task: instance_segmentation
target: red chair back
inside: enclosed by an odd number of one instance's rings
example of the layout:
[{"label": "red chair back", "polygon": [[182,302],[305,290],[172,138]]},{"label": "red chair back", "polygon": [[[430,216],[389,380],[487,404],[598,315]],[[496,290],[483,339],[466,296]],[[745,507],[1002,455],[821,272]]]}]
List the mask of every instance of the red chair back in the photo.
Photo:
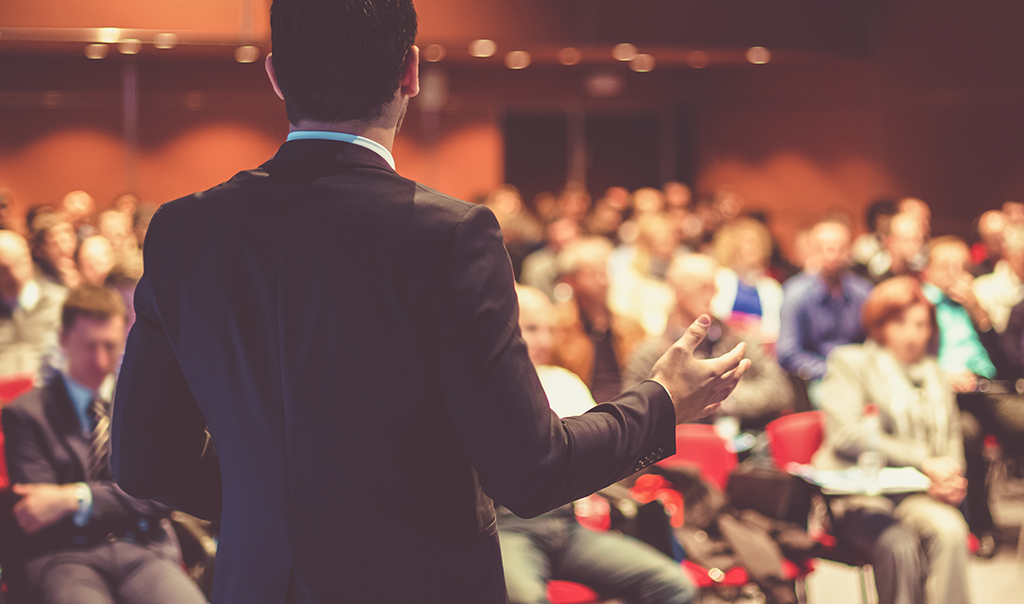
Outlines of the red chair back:
[{"label": "red chair back", "polygon": [[714,426],[702,424],[683,424],[676,427],[676,454],[663,460],[659,464],[667,466],[680,465],[697,466],[704,477],[714,484],[724,492],[731,472],[737,463],[736,453],[728,450],[726,442],[714,432]]},{"label": "red chair back", "polygon": [[772,452],[772,456],[777,466],[782,470],[790,462],[808,464],[823,442],[823,433],[824,416],[821,411],[811,411],[787,415],[774,420],[767,425],[765,430]]},{"label": "red chair back", "polygon": [[[0,377],[0,406],[8,404],[16,398],[33,387],[34,383],[34,374],[16,374],[7,376]],[[4,449],[4,440],[2,426],[0,426],[0,491],[6,490],[9,486],[9,480]]]},{"label": "red chair back", "polygon": [[593,590],[581,584],[568,581],[552,580],[547,585],[547,591],[548,601],[552,604],[595,604],[602,601],[600,596]]}]

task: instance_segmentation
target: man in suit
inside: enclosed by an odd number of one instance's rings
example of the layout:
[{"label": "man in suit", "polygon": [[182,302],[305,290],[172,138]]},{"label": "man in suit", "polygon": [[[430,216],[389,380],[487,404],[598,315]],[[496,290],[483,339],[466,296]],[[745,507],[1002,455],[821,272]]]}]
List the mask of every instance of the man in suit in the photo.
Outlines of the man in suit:
[{"label": "man in suit", "polygon": [[195,584],[182,571],[178,546],[166,518],[170,509],[158,503],[129,497],[113,482],[109,462],[109,388],[102,387],[111,378],[124,346],[125,306],[116,292],[96,286],[87,285],[71,290],[62,311],[61,347],[66,355],[67,369],[42,388],[31,390],[2,411],[6,458],[14,494],[21,497],[12,509],[17,528],[8,544],[34,601],[44,604],[75,603],[200,603],[205,600]]},{"label": "man in suit", "polygon": [[696,361],[689,355],[707,326],[699,323],[657,368],[651,380],[584,415],[561,420],[552,413],[518,332],[512,268],[491,210],[447,197],[396,174],[390,150],[409,99],[419,91],[416,16],[411,0],[276,0],[271,15],[274,52],[267,60],[268,73],[285,102],[292,131],[274,159],[211,190],[165,204],[151,222],[145,246],[146,271],[135,293],[136,316],[118,386],[113,429],[115,476],[126,492],[222,519],[213,602],[275,603],[444,601],[486,604],[506,601],[492,499],[522,516],[533,516],[586,495],[673,453],[675,424],[706,412],[730,392],[748,365],[740,348],[713,362]]}]

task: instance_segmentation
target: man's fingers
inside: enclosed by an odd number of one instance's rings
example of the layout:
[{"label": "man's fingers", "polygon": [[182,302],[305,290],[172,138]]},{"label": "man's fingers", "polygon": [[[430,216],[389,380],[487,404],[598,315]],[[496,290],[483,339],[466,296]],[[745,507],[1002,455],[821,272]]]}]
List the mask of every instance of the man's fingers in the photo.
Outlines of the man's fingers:
[{"label": "man's fingers", "polygon": [[741,359],[739,365],[735,368],[726,372],[722,376],[722,380],[734,380],[738,382],[739,380],[746,372],[753,365],[749,359]]},{"label": "man's fingers", "polygon": [[737,346],[727,353],[719,357],[706,361],[710,366],[713,372],[718,375],[723,375],[739,367],[744,357],[746,349],[746,344],[741,341]]},{"label": "man's fingers", "polygon": [[712,320],[706,315],[701,315],[698,319],[691,324],[684,335],[680,339],[676,344],[680,346],[688,353],[692,355],[696,348],[703,340],[706,336]]},{"label": "man's fingers", "polygon": [[34,487],[29,484],[16,484],[12,486],[12,490],[15,494],[22,495],[26,495],[33,491]]}]

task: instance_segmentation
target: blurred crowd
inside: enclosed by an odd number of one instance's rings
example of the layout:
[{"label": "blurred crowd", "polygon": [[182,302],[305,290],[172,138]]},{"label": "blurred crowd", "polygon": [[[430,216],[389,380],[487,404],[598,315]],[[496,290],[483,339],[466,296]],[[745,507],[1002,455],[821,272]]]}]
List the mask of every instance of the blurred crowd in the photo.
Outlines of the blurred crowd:
[{"label": "blurred crowd", "polygon": [[[577,414],[647,380],[655,363],[701,314],[713,318],[709,333],[694,354],[704,358],[719,356],[743,342],[753,365],[738,388],[707,421],[736,449],[754,460],[771,458],[763,431],[769,422],[791,412],[818,409],[825,415],[825,439],[813,462],[821,470],[856,466],[864,452],[881,453],[885,465],[915,467],[931,480],[931,491],[896,497],[860,497],[834,515],[840,540],[874,566],[880,602],[923,602],[925,584],[936,583],[947,602],[967,601],[963,568],[968,530],[979,539],[978,555],[991,556],[996,545],[988,498],[985,437],[995,436],[1009,457],[1021,457],[1024,446],[1024,204],[1012,202],[977,217],[972,241],[932,234],[930,206],[915,198],[876,201],[866,211],[867,232],[854,236],[849,215],[830,214],[796,235],[784,255],[763,214],[745,209],[743,200],[727,192],[696,198],[685,183],[667,183],[663,188],[609,189],[596,201],[581,187],[568,187],[558,195],[541,194],[528,206],[513,185],[502,185],[478,200],[495,212],[520,286],[520,330],[554,410],[561,415]],[[155,209],[126,194],[101,213],[87,192],[69,192],[58,205],[31,207],[23,224],[14,224],[6,209],[10,199],[0,190],[0,378],[31,374],[39,388],[69,370],[61,316],[68,293],[101,286],[124,301],[127,329],[133,321],[132,296],[143,269],[141,247]],[[533,601],[543,597],[536,544],[555,533],[576,535],[575,554],[557,553],[578,563],[587,552],[606,551],[617,568],[634,565],[609,588],[617,592],[664,590],[666,601],[689,600],[694,588],[661,554],[580,534],[570,507],[530,522],[498,514],[511,601]],[[588,563],[594,583],[613,579],[597,559]]]},{"label": "blurred crowd", "polygon": [[[528,291],[542,292],[553,307],[542,322],[532,302],[520,324],[531,350],[540,349],[541,376],[554,407],[585,385],[594,400],[603,401],[647,379],[654,363],[702,313],[713,317],[712,328],[695,354],[716,357],[745,341],[753,369],[711,419],[717,432],[756,461],[771,455],[762,432],[769,421],[791,412],[818,409],[824,414],[824,442],[812,461],[820,471],[856,467],[867,452],[881,457],[882,466],[914,467],[932,484],[927,493],[841,498],[833,515],[840,545],[873,565],[880,602],[924,602],[926,587],[942,602],[968,602],[965,571],[969,530],[976,536],[976,556],[991,557],[997,546],[988,495],[985,437],[995,435],[1009,460],[1021,460],[1024,443],[1024,203],[1009,202],[976,218],[973,241],[932,234],[930,206],[916,198],[878,200],[866,212],[867,231],[855,237],[850,215],[830,214],[797,235],[784,255],[761,212],[745,211],[743,199],[725,192],[697,199],[683,183],[670,183],[659,189],[610,189],[595,202],[582,188],[569,187],[559,195],[540,194],[529,208],[514,186],[501,186],[478,201],[493,209],[501,225],[518,282]],[[551,367],[558,367],[577,380],[551,378]]]}]

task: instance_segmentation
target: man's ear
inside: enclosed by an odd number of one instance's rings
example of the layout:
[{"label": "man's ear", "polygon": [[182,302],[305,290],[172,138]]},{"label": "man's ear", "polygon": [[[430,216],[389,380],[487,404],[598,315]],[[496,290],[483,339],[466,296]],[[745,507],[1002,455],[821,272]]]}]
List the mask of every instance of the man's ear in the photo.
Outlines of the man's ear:
[{"label": "man's ear", "polygon": [[274,90],[278,97],[282,100],[284,100],[284,96],[278,84],[272,58],[272,53],[268,53],[265,62],[265,66],[266,72]]},{"label": "man's ear", "polygon": [[401,94],[407,97],[413,97],[417,96],[420,90],[419,79],[419,48],[413,44],[410,48],[405,58],[404,70],[400,90]]}]

